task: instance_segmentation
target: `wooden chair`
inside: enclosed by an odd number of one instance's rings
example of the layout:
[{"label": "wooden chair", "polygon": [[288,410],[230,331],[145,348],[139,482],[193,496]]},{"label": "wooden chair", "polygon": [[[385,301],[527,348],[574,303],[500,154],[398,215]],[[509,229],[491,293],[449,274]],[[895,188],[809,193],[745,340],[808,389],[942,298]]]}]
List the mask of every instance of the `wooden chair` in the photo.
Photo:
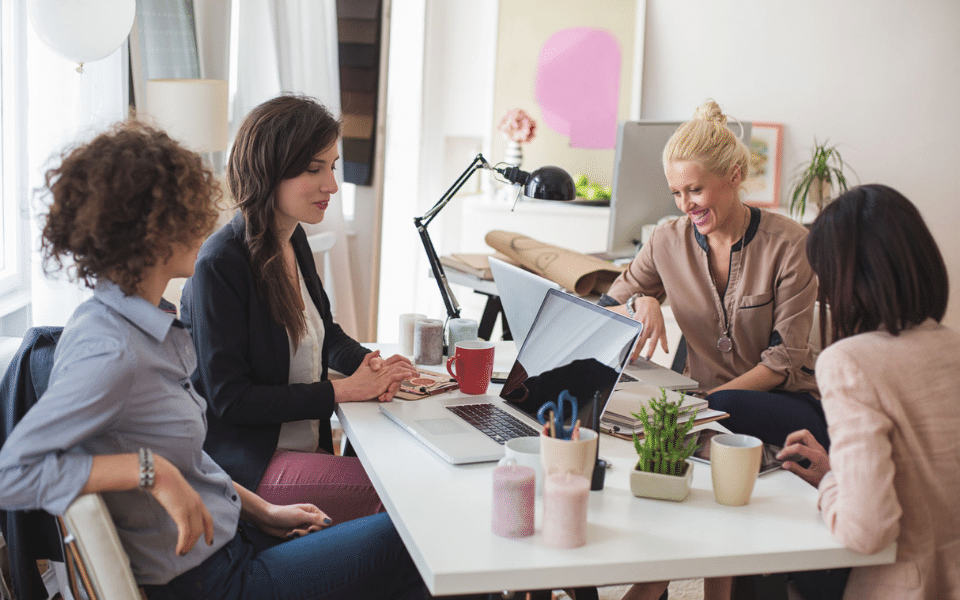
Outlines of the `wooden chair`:
[{"label": "wooden chair", "polygon": [[85,494],[77,498],[62,517],[57,518],[63,540],[64,556],[68,572],[70,591],[76,600],[87,598],[91,600],[146,600],[146,596],[138,587],[134,579],[129,560],[122,546],[111,516],[100,494]]}]

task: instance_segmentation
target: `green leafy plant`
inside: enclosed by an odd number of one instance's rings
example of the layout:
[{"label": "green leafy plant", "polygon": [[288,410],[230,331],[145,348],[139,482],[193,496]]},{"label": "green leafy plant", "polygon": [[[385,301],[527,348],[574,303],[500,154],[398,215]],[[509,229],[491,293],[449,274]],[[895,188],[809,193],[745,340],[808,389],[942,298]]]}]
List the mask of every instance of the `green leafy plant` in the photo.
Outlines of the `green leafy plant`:
[{"label": "green leafy plant", "polygon": [[[634,470],[663,474],[681,476],[685,474],[688,466],[686,461],[699,447],[695,438],[685,442],[686,437],[692,428],[698,411],[694,409],[681,407],[686,397],[682,393],[679,402],[668,401],[666,390],[662,389],[662,398],[651,398],[650,405],[651,412],[648,416],[646,407],[641,407],[639,414],[632,413],[634,417],[643,421],[644,438],[641,442],[637,435],[633,435],[634,445],[639,458]],[[679,418],[690,416],[683,424],[678,423]]]},{"label": "green leafy plant", "polygon": [[611,186],[602,186],[598,183],[592,182],[583,174],[577,174],[575,178],[576,195],[581,198],[598,201],[603,200],[610,200],[612,197],[612,190]]},{"label": "green leafy plant", "polygon": [[790,212],[801,217],[805,212],[808,200],[812,197],[820,210],[826,200],[827,189],[835,183],[839,193],[847,191],[848,185],[844,170],[850,168],[843,160],[836,146],[828,146],[826,141],[822,144],[817,143],[815,138],[811,161],[801,166],[799,171],[795,177],[791,191]]}]

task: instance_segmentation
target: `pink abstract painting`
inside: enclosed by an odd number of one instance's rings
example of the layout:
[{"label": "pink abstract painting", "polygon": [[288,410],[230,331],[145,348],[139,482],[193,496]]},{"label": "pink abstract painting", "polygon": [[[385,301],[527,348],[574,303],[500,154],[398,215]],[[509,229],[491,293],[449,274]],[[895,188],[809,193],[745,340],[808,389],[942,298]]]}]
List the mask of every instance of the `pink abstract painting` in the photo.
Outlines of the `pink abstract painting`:
[{"label": "pink abstract painting", "polygon": [[619,43],[611,33],[600,29],[578,27],[560,30],[553,34],[542,47],[538,62],[535,85],[535,98],[542,110],[545,126],[569,138],[571,148],[607,149],[615,148],[622,54]]}]

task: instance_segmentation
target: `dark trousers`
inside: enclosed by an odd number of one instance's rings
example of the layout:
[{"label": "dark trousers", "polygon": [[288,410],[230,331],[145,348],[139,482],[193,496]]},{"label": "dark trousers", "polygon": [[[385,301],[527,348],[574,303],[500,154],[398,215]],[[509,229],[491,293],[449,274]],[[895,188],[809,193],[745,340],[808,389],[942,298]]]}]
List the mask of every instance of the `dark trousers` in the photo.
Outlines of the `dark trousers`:
[{"label": "dark trousers", "polygon": [[753,435],[769,445],[782,446],[788,434],[800,429],[808,429],[825,449],[829,450],[829,440],[826,421],[820,402],[808,393],[778,391],[762,392],[747,390],[722,390],[706,396],[710,408],[730,413],[730,417],[720,423],[735,433]]}]

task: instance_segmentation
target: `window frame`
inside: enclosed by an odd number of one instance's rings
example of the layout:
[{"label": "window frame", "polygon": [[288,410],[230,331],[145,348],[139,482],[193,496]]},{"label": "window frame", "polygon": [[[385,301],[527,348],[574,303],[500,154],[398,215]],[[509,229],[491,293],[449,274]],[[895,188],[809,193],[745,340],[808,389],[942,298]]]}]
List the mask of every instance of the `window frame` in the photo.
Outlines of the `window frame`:
[{"label": "window frame", "polygon": [[0,120],[0,158],[2,173],[0,180],[0,236],[2,236],[3,252],[0,262],[0,317],[30,304],[30,265],[29,206],[27,184],[28,152],[26,135],[27,105],[28,94],[26,73],[27,17],[23,2],[4,2],[0,8]]}]

